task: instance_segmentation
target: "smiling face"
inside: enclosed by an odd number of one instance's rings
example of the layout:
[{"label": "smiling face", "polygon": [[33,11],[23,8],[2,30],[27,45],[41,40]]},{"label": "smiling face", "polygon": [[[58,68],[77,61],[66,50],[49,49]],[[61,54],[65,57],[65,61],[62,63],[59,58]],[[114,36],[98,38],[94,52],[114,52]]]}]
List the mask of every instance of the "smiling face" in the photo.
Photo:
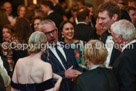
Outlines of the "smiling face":
[{"label": "smiling face", "polygon": [[7,28],[3,28],[2,33],[4,42],[5,41],[9,41],[11,38],[11,33]]},{"label": "smiling face", "polygon": [[114,21],[113,19],[109,17],[109,15],[107,11],[102,11],[104,12],[99,12],[98,16],[98,20],[99,26],[100,24],[103,30],[107,30],[110,29],[111,24],[115,22]]},{"label": "smiling face", "polygon": [[3,6],[3,7],[6,11],[9,16],[12,12],[12,6],[10,2],[5,2]]},{"label": "smiling face", "polygon": [[136,17],[135,10],[129,10],[129,15],[133,24],[135,24],[136,20]]},{"label": "smiling face", "polygon": [[64,35],[64,40],[69,40],[73,39],[74,35],[74,28],[72,24],[70,23],[66,23],[63,27],[62,31],[62,35]]},{"label": "smiling face", "polygon": [[40,28],[37,26],[40,24],[41,20],[39,19],[35,19],[34,22],[34,30],[36,31],[40,31]]},{"label": "smiling face", "polygon": [[19,17],[23,17],[24,16],[26,12],[26,8],[23,6],[22,6],[19,11],[18,13]]}]

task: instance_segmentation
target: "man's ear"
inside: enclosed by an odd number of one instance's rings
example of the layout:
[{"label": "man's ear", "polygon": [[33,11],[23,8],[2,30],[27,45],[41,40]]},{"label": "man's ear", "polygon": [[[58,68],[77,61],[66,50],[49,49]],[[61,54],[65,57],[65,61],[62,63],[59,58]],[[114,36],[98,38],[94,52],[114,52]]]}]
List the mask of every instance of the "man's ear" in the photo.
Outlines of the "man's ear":
[{"label": "man's ear", "polygon": [[118,37],[119,38],[119,42],[122,43],[124,39],[123,38],[120,34]]},{"label": "man's ear", "polygon": [[89,16],[86,16],[85,22],[88,24],[90,20]]},{"label": "man's ear", "polygon": [[116,14],[114,14],[112,18],[115,22],[116,21],[118,20],[118,15]]}]

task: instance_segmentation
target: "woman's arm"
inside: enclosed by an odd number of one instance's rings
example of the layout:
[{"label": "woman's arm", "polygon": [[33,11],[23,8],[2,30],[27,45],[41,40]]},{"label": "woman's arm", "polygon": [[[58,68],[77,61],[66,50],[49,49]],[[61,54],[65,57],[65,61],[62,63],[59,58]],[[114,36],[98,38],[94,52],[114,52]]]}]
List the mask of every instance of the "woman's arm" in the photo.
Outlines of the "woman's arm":
[{"label": "woman's arm", "polygon": [[46,67],[48,68],[43,70],[45,70],[44,81],[49,79],[53,77],[56,81],[54,88],[52,88],[45,91],[59,91],[60,86],[62,79],[62,77],[54,73],[53,73],[51,65],[48,63],[47,62],[45,67],[44,65],[44,69]]},{"label": "woman's arm", "polygon": [[54,91],[59,91],[60,86],[62,81],[62,77],[54,73],[53,74],[53,78],[57,81],[54,88]]},{"label": "woman's arm", "polygon": [[[16,74],[17,68],[18,62],[17,62],[13,73],[12,80],[14,83],[18,83],[17,78],[17,72]],[[11,86],[11,91],[20,91],[12,87],[12,83]]]}]

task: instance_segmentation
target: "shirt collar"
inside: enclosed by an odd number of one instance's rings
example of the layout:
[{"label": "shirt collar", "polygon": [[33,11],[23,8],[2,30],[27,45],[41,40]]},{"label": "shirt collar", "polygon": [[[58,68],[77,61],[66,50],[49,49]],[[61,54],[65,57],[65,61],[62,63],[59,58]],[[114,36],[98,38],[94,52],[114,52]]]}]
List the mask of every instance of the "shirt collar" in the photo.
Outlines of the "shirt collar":
[{"label": "shirt collar", "polygon": [[50,11],[49,11],[47,15],[49,15],[53,12],[55,11],[52,10]]},{"label": "shirt collar", "polygon": [[58,41],[56,45],[49,45],[48,48],[54,48],[57,44],[57,46],[61,47],[61,43],[59,42]]},{"label": "shirt collar", "polygon": [[122,52],[127,48],[127,47],[136,42],[136,40],[134,40],[128,43],[124,46],[123,45]]},{"label": "shirt collar", "polygon": [[105,66],[102,64],[97,64],[99,65],[94,65],[89,68],[89,70],[92,70],[97,68],[100,67],[104,68]]},{"label": "shirt collar", "polygon": [[86,22],[79,22],[76,24],[86,24]]}]

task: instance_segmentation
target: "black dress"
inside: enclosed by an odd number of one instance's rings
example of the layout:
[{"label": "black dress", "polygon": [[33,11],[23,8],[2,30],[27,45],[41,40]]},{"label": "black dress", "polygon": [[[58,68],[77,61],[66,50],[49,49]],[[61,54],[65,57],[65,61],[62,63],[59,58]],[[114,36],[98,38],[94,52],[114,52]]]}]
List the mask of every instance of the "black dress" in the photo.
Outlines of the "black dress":
[{"label": "black dress", "polygon": [[50,89],[54,87],[54,79],[52,78],[50,79],[45,81],[41,83],[33,83],[27,84],[23,84],[13,83],[15,82],[11,81],[11,86],[16,89],[23,91],[42,91]]}]

